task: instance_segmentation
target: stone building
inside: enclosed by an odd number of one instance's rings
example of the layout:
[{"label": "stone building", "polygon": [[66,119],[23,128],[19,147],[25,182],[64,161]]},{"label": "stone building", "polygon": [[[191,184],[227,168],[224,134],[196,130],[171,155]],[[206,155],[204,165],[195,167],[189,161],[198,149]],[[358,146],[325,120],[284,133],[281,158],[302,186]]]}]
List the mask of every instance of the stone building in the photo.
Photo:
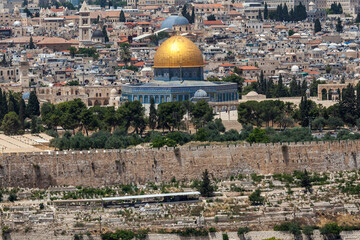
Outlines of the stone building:
[{"label": "stone building", "polygon": [[118,106],[121,92],[121,86],[52,86],[50,87],[40,87],[36,89],[37,95],[40,101],[46,102],[50,102],[54,104],[73,100],[77,98],[81,99],[88,107],[99,105],[102,106],[106,106],[110,104],[110,101],[112,106]]}]

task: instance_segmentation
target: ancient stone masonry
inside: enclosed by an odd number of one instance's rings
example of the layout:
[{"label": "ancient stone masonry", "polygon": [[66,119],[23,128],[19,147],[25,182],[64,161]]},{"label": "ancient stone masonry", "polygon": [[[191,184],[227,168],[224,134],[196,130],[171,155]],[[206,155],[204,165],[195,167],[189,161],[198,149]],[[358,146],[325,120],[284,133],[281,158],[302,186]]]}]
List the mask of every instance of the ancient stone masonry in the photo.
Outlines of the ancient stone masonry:
[{"label": "ancient stone masonry", "polygon": [[80,185],[98,187],[102,186],[132,183],[142,184],[148,182],[154,182],[169,181],[174,176],[179,180],[200,178],[202,173],[206,168],[215,178],[222,178],[241,173],[256,173],[263,174],[289,172],[306,169],[313,172],[347,170],[357,169],[360,160],[359,141],[337,141],[335,142],[315,142],[283,144],[266,144],[216,145],[196,147],[164,148],[157,149],[105,150],[28,153],[4,154],[0,156],[0,181],[1,187],[45,187],[57,185]]}]

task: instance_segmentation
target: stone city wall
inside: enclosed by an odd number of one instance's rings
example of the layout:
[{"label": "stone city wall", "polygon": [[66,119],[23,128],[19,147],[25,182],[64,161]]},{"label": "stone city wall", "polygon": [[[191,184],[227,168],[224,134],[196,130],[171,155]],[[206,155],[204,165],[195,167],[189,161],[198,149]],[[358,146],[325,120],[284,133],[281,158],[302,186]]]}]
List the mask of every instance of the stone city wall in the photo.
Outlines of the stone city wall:
[{"label": "stone city wall", "polygon": [[316,172],[326,171],[349,170],[357,169],[360,162],[360,141],[342,141],[338,142],[312,142],[292,144],[265,144],[217,145],[193,147],[167,148],[153,149],[105,150],[52,152],[4,154],[0,156],[0,181],[1,187],[37,187],[44,188],[50,186],[73,185],[80,185],[97,187],[108,185],[169,181],[174,175],[179,180],[200,178],[202,173],[206,168],[215,178],[223,178],[241,173],[256,173],[263,174],[289,172],[305,169]]}]

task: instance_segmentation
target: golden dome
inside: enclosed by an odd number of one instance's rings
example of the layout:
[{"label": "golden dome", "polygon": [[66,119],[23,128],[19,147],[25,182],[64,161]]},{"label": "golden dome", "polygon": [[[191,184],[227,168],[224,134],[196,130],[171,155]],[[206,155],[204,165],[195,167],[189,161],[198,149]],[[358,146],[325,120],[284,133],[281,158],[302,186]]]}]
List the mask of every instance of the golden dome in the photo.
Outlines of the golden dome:
[{"label": "golden dome", "polygon": [[192,41],[185,37],[176,35],[170,38],[163,42],[160,46],[156,52],[154,59],[154,68],[170,68],[191,67],[203,67],[204,65],[202,53],[200,50]]}]

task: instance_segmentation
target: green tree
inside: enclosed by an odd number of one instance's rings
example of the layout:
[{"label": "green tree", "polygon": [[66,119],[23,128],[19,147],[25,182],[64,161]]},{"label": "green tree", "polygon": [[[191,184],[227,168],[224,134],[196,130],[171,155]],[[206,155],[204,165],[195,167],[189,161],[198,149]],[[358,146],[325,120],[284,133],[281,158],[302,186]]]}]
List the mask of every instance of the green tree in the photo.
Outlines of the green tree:
[{"label": "green tree", "polygon": [[6,59],[6,55],[4,54],[3,53],[3,58],[1,62],[1,66],[6,67],[8,64]]},{"label": "green tree", "polygon": [[19,104],[17,100],[18,99],[15,99],[14,93],[10,92],[9,93],[8,106],[8,110],[9,112],[13,111],[17,114],[19,114]]},{"label": "green tree", "polygon": [[317,129],[321,131],[322,131],[323,127],[327,124],[327,122],[323,117],[319,117],[315,119],[314,119],[312,123],[312,127],[315,129]]},{"label": "green tree", "polygon": [[238,121],[243,125],[248,124],[255,125],[261,127],[263,122],[262,118],[261,117],[261,110],[260,103],[256,101],[246,101],[248,102],[241,103],[239,104],[238,109]]},{"label": "green tree", "polygon": [[264,18],[265,20],[268,19],[269,15],[268,7],[267,2],[265,2],[264,11],[263,16],[264,14]]},{"label": "green tree", "polygon": [[299,96],[301,95],[300,91],[299,86],[295,77],[294,77],[290,83],[290,96],[292,97]]},{"label": "green tree", "polygon": [[120,11],[119,21],[122,22],[126,22],[126,20],[125,15],[123,10]]},{"label": "green tree", "polygon": [[163,130],[165,129],[169,129],[169,131],[173,131],[175,128],[179,128],[184,115],[186,112],[185,106],[179,102],[166,102],[158,105],[157,113],[158,117],[158,126],[162,128]]},{"label": "green tree", "polygon": [[19,130],[21,129],[21,125],[17,114],[14,112],[8,112],[4,117],[1,127],[2,131],[7,135],[14,135],[18,134]]},{"label": "green tree", "polygon": [[216,21],[216,19],[215,15],[211,14],[212,15],[208,15],[207,18],[208,21]]},{"label": "green tree", "polygon": [[321,23],[320,22],[318,18],[314,21],[314,32],[316,33],[322,31]]},{"label": "green tree", "polygon": [[199,189],[200,192],[203,197],[211,197],[213,195],[214,189],[214,188],[211,183],[209,176],[208,170],[206,168],[202,175],[202,180],[200,184]]},{"label": "green tree", "polygon": [[19,119],[21,127],[21,129],[25,129],[24,120],[25,122],[26,112],[26,106],[25,102],[23,98],[20,99],[19,110]]},{"label": "green tree", "polygon": [[307,99],[306,95],[305,95],[301,97],[301,101],[299,107],[300,116],[299,117],[301,126],[304,127],[308,126],[309,125],[309,121],[310,113],[309,115],[310,109],[310,105],[308,100]]},{"label": "green tree", "polygon": [[98,122],[97,120],[90,110],[86,108],[83,108],[80,114],[80,127],[85,129],[86,134],[88,137],[88,131],[91,130],[95,130],[98,126]]},{"label": "green tree", "polygon": [[86,105],[79,99],[75,99],[73,100],[68,102],[64,102],[56,105],[56,110],[59,114],[60,112],[59,119],[59,123],[62,128],[67,130],[72,129],[75,135],[75,129],[79,127],[81,123],[80,117],[83,110],[86,109]]},{"label": "green tree", "polygon": [[37,116],[33,115],[31,117],[31,132],[32,134],[40,132],[39,131],[39,130],[37,122]]},{"label": "green tree", "polygon": [[77,52],[77,48],[75,47],[69,47],[68,49],[70,52],[71,57],[74,58]]},{"label": "green tree", "polygon": [[356,123],[356,119],[357,115],[356,108],[357,104],[356,100],[354,87],[350,84],[345,88],[343,89],[341,99],[339,105],[340,115],[345,123],[351,126],[355,125]]},{"label": "green tree", "polygon": [[344,126],[344,123],[341,118],[337,117],[334,117],[330,116],[327,121],[328,125],[330,129],[335,129],[336,131],[338,127],[340,127]]},{"label": "green tree", "polygon": [[46,102],[42,104],[41,109],[41,117],[42,123],[46,125],[48,129],[56,129],[59,123],[60,115],[61,114],[56,111],[55,105],[52,104],[48,102]]},{"label": "green tree", "polygon": [[145,117],[144,118],[145,113],[145,109],[139,101],[133,101],[131,102],[125,102],[118,110],[118,118],[121,123],[121,126],[127,131],[130,126],[133,128],[135,133],[137,134],[141,134],[144,130],[146,126]]},{"label": "green tree", "polygon": [[29,42],[29,49],[35,49],[35,44],[34,44],[32,36],[31,35]]},{"label": "green tree", "polygon": [[[26,13],[27,17],[33,18],[31,17],[33,17],[32,14],[28,8],[27,7],[24,9],[24,13]],[[31,49],[31,48],[30,47],[30,49]]]},{"label": "green tree", "polygon": [[261,195],[261,191],[260,189],[256,189],[250,196],[249,194],[249,201],[250,201],[252,205],[263,205],[265,199]]},{"label": "green tree", "polygon": [[311,179],[306,169],[305,170],[304,172],[301,176],[301,180],[300,178],[301,183],[301,187],[304,187],[305,188],[305,192],[310,192],[311,194],[312,188]]},{"label": "green tree", "polygon": [[295,34],[295,33],[293,29],[289,29],[288,32],[288,36],[291,36]]},{"label": "green tree", "polygon": [[11,193],[9,195],[8,199],[10,202],[14,202],[17,201],[17,196],[15,192],[11,191]]},{"label": "green tree", "polygon": [[344,30],[343,29],[342,23],[340,18],[338,18],[337,21],[336,27],[336,31],[340,33]]},{"label": "green tree", "polygon": [[227,233],[223,233],[222,235],[222,239],[225,240],[229,240],[229,237]]},{"label": "green tree", "polygon": [[36,94],[35,91],[31,91],[29,98],[27,107],[26,112],[27,110],[27,116],[32,117],[30,116],[36,115],[34,116],[39,116],[40,114],[40,105]]},{"label": "green tree", "polygon": [[280,75],[279,78],[277,90],[277,96],[280,97],[286,97],[288,96],[288,92],[286,87],[283,84],[282,75]]},{"label": "green tree", "polygon": [[340,226],[339,227],[337,223],[326,223],[321,229],[320,227],[320,232],[326,239],[327,240],[339,239],[340,235],[340,233],[342,230]]},{"label": "green tree", "polygon": [[325,69],[326,71],[326,73],[330,73],[332,69],[332,67],[328,64],[327,64]]},{"label": "green tree", "polygon": [[245,79],[236,74],[231,74],[231,75],[226,77],[221,80],[225,82],[230,82],[237,83],[237,87],[239,95],[242,93],[242,88],[244,80]]},{"label": "green tree", "polygon": [[214,115],[213,112],[212,108],[209,105],[205,100],[199,100],[193,107],[191,113],[191,120],[195,127],[198,128],[204,127],[208,122],[212,121]]},{"label": "green tree", "polygon": [[253,131],[246,140],[247,141],[250,143],[267,143],[269,142],[269,138],[266,134],[266,130],[265,129],[255,128]]},{"label": "green tree", "polygon": [[105,43],[109,42],[109,39],[107,31],[106,26],[103,26],[102,31],[105,39]]},{"label": "green tree", "polygon": [[263,20],[262,13],[260,9],[258,12],[258,20],[261,21]]},{"label": "green tree", "polygon": [[286,4],[285,2],[282,9],[282,20],[285,21],[289,21],[290,19],[287,5]]},{"label": "green tree", "polygon": [[360,23],[360,14],[358,13],[355,20],[356,23]]},{"label": "green tree", "polygon": [[193,6],[192,10],[191,19],[190,23],[192,24],[195,23],[195,9]]},{"label": "green tree", "polygon": [[120,44],[120,54],[121,58],[125,63],[126,66],[128,62],[130,62],[131,59],[130,44],[128,43],[124,43]]},{"label": "green tree", "polygon": [[151,97],[150,99],[150,103],[149,120],[149,126],[153,131],[156,127],[157,119],[157,112],[155,106],[155,101],[153,97]]}]

